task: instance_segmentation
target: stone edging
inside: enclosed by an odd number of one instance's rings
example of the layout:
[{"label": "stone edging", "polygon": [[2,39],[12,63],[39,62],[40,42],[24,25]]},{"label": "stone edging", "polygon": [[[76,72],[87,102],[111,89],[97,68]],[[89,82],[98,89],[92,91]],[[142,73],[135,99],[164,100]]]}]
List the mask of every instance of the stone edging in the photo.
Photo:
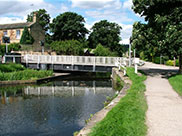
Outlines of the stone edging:
[{"label": "stone edging", "polygon": [[112,78],[114,78],[114,75],[113,74],[118,75],[121,79],[122,80],[124,81],[124,85],[122,89],[116,98],[111,101],[110,104],[105,107],[101,110],[95,114],[94,115],[88,123],[83,129],[81,129],[77,135],[78,136],[86,136],[90,133],[92,128],[96,125],[96,123],[102,120],[113,107],[117,105],[121,98],[122,99],[126,94],[126,92],[130,87],[132,83],[131,80],[130,81],[128,77],[124,77],[124,75],[115,68],[113,68],[112,74]]}]

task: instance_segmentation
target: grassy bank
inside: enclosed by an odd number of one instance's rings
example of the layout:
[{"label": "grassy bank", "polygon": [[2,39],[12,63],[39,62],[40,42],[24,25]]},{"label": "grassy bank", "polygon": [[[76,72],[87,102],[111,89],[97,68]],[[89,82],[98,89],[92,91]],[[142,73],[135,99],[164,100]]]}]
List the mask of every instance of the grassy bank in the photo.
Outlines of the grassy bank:
[{"label": "grassy bank", "polygon": [[106,117],[93,128],[91,134],[90,132],[90,136],[145,136],[147,131],[147,128],[145,124],[145,113],[147,109],[147,106],[144,94],[145,88],[145,84],[144,86],[143,82],[146,78],[147,77],[143,75],[141,76],[134,74],[134,69],[132,68],[128,68],[127,70],[127,74],[132,81],[132,85],[130,89],[128,91],[125,97],[121,99],[119,103],[108,113]]},{"label": "grassy bank", "polygon": [[19,64],[10,63],[8,64],[0,64],[0,72],[9,72],[20,71],[25,70],[25,67],[23,65]]},{"label": "grassy bank", "polygon": [[23,65],[19,64],[9,63],[11,64],[0,64],[0,81],[4,81],[21,80],[30,80],[35,79],[42,78],[50,76],[54,75],[53,74],[53,72],[51,71],[42,70],[38,71],[36,70],[26,69]]},{"label": "grassy bank", "polygon": [[25,69],[27,70],[19,71],[4,73],[0,72],[0,79],[1,81],[5,81],[20,80],[30,80],[35,79],[42,78],[50,76],[54,75],[53,74],[53,72],[51,71],[40,70],[40,71],[35,70]]},{"label": "grassy bank", "polygon": [[174,76],[170,78],[169,77],[169,81],[173,88],[178,94],[182,96],[182,75],[177,75],[175,76]]}]

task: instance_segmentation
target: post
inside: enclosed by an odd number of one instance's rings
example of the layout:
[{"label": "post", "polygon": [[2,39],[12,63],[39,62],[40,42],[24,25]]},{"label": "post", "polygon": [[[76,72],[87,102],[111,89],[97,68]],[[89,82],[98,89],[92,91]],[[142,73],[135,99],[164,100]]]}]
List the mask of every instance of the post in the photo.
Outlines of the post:
[{"label": "post", "polygon": [[138,71],[137,68],[137,64],[135,62],[135,71],[136,75]]},{"label": "post", "polygon": [[135,48],[134,51],[134,61],[136,56]]},{"label": "post", "polygon": [[8,52],[8,46],[6,41],[6,55]]},{"label": "post", "polygon": [[94,61],[93,68],[93,72],[95,72],[96,59],[97,58],[93,57],[93,63]]},{"label": "post", "polygon": [[25,57],[26,63],[26,67],[28,67],[28,55],[26,53]]},{"label": "post", "polygon": [[129,44],[129,67],[131,67],[131,44]]},{"label": "post", "polygon": [[15,58],[17,57],[13,56],[13,63],[17,63],[16,62]]}]

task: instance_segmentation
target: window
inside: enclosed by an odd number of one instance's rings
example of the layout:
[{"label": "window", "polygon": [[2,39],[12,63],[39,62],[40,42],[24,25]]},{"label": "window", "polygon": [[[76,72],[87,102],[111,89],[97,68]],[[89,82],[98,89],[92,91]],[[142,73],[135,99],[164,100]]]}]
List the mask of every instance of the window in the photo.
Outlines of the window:
[{"label": "window", "polygon": [[20,39],[20,30],[16,30],[16,39]]},{"label": "window", "polygon": [[7,31],[3,31],[4,36],[7,36]]}]

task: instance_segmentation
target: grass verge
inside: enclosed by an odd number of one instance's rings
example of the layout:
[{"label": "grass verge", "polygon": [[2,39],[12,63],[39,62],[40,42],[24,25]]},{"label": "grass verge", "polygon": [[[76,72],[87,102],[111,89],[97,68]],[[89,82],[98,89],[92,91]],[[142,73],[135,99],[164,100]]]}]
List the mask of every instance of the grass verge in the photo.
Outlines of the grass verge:
[{"label": "grass verge", "polygon": [[182,96],[182,75],[177,75],[172,77],[171,78],[170,76],[169,81],[173,88],[178,94]]},{"label": "grass verge", "polygon": [[35,80],[39,78],[43,78],[46,77],[51,76],[53,75],[53,71],[39,70],[40,71],[35,70],[28,69],[21,71],[10,72],[6,73],[1,73],[0,71],[0,79],[1,81],[5,81],[20,80]]},{"label": "grass verge", "polygon": [[10,63],[8,64],[0,64],[0,72],[11,72],[18,71],[25,70],[25,67],[22,65],[20,64]]},{"label": "grass verge", "polygon": [[145,136],[147,131],[147,127],[145,124],[145,115],[147,108],[146,100],[144,94],[145,90],[145,86],[143,82],[146,78],[147,77],[143,75],[141,76],[134,74],[134,69],[132,68],[128,68],[127,70],[127,74],[132,81],[132,83],[131,87],[127,92],[126,96],[120,100],[120,102],[108,113],[106,117],[93,128],[91,133],[88,135],[93,136]]}]

